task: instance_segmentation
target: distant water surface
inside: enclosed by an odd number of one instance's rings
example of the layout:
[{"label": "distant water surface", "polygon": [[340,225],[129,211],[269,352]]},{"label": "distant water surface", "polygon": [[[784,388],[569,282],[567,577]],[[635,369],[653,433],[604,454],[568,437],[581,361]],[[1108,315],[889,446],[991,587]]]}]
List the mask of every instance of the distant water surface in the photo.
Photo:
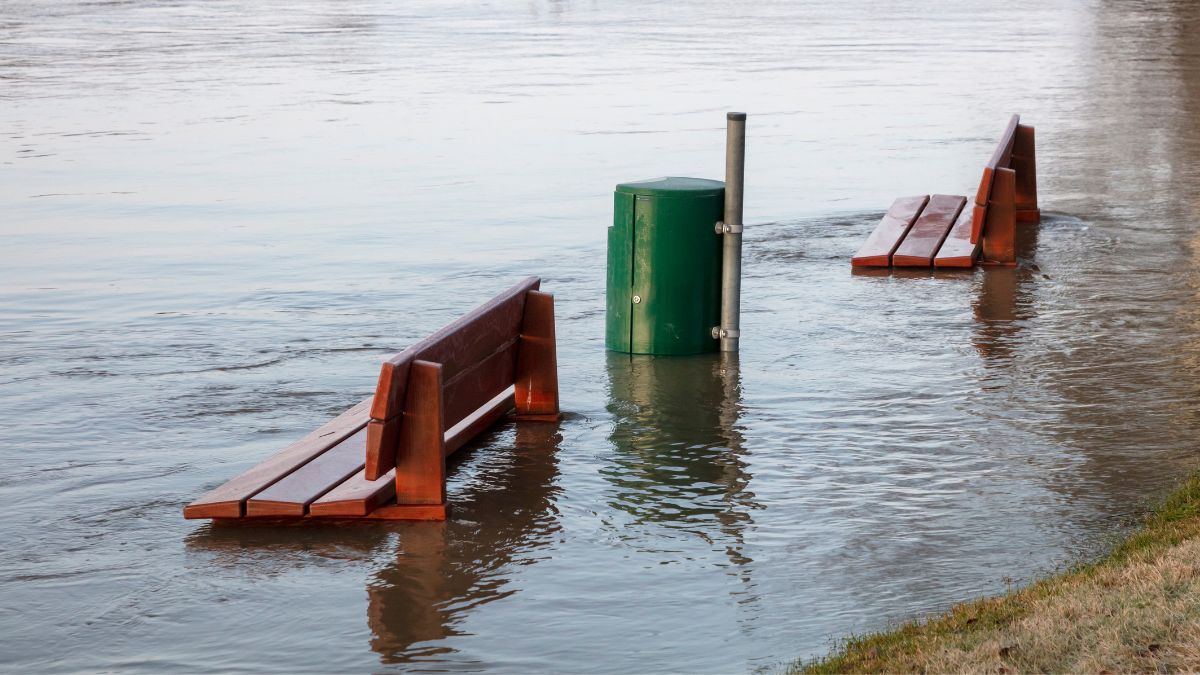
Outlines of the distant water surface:
[{"label": "distant water surface", "polygon": [[[16,672],[743,672],[826,651],[834,638],[942,609],[1096,554],[1193,466],[1200,423],[1196,223],[1200,221],[1200,9],[1186,1],[932,2],[391,2],[6,0],[0,11],[0,670]],[[381,361],[528,273],[557,296],[562,424],[496,427],[453,467],[447,523],[220,527],[182,519],[180,507],[369,394]],[[749,111],[744,337],[740,360],[631,358],[603,351],[604,245],[615,183],[669,174],[721,178],[726,110]],[[896,195],[968,192],[1012,111],[1036,126],[1043,225],[1021,233],[1021,267],[954,274],[852,275],[847,260]]]}]

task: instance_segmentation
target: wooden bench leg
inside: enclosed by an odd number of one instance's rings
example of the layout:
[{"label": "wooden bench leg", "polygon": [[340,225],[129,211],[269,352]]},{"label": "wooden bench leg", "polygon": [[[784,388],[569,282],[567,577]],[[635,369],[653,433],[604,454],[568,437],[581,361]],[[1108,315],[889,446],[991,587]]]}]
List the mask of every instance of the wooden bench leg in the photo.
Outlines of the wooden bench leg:
[{"label": "wooden bench leg", "polygon": [[439,505],[445,502],[444,413],[441,364],[418,360],[413,362],[409,371],[405,404],[395,465],[396,503],[400,505]]},{"label": "wooden bench leg", "polygon": [[1016,265],[1015,248],[1016,216],[1015,200],[1016,172],[1011,169],[999,168],[995,172],[982,240],[983,265]]},{"label": "wooden bench leg", "polygon": [[514,400],[516,408],[514,418],[520,421],[556,421],[559,417],[559,399],[553,295],[538,291],[528,291],[526,297],[524,313],[518,347]]},{"label": "wooden bench leg", "polygon": [[1026,223],[1040,223],[1040,211],[1038,205],[1035,148],[1035,130],[1033,126],[1017,125],[1010,166],[1016,173],[1015,205],[1017,222]]}]

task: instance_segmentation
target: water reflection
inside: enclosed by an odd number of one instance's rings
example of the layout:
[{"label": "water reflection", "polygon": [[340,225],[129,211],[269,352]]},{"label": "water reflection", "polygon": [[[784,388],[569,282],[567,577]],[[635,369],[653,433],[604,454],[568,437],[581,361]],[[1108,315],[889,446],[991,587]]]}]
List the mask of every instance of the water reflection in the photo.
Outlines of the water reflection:
[{"label": "water reflection", "polygon": [[371,647],[387,665],[436,660],[454,649],[438,643],[448,637],[463,634],[458,628],[475,607],[515,594],[507,568],[547,545],[560,527],[555,498],[558,491],[558,452],[563,439],[558,424],[517,424],[514,448],[509,454],[490,448],[479,451],[485,465],[473,471],[469,483],[453,493],[451,520],[441,523],[415,523],[400,525],[400,537],[392,562],[376,573],[367,587],[368,603],[367,618],[372,637]]},{"label": "water reflection", "polygon": [[1033,289],[1040,272],[1033,260],[1037,246],[1039,225],[1018,225],[1015,240],[1015,249],[1018,263],[1016,267],[995,266],[982,269],[979,290],[972,302],[975,321],[974,346],[987,366],[1010,364],[1015,351],[1020,342],[1020,334],[1026,324],[1034,315]]},{"label": "water reflection", "polygon": [[612,464],[601,472],[615,488],[609,505],[634,517],[636,523],[652,523],[691,532],[710,542],[723,542],[728,559],[739,566],[753,561],[745,555],[743,532],[752,521],[750,510],[760,508],[748,488],[751,476],[747,470],[743,433],[739,423],[742,392],[737,354],[684,357],[657,357],[609,353],[606,361],[609,380],[609,409],[616,421],[610,438],[616,450]]},{"label": "water reflection", "polygon": [[530,423],[500,429],[483,438],[479,450],[466,449],[459,459],[472,467],[451,473],[451,519],[441,523],[385,523],[360,521],[276,523],[224,523],[202,526],[186,540],[190,552],[207,556],[206,562],[255,579],[289,575],[308,565],[328,566],[338,561],[391,559],[367,584],[367,623],[371,633],[370,646],[385,664],[438,661],[440,656],[455,651],[437,642],[461,633],[458,628],[474,608],[511,595],[509,565],[529,560],[531,553],[547,545],[560,526],[554,502],[558,491],[558,453],[562,440],[559,424]]},{"label": "water reflection", "polygon": [[390,537],[389,532],[373,523],[298,522],[294,523],[233,522],[206,523],[188,536],[185,541],[188,553],[206,558],[204,563],[250,578],[264,579],[291,573],[309,564],[321,565],[338,560],[361,560],[385,548]]}]

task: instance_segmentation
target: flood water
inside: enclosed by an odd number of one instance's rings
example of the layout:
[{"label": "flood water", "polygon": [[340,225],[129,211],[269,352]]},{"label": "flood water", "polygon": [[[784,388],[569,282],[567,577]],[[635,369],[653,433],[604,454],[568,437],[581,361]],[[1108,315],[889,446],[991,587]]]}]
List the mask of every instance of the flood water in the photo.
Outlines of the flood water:
[{"label": "flood water", "polygon": [[[1098,554],[1197,463],[1200,355],[1196,225],[1200,217],[1200,8],[1187,1],[1006,2],[576,2],[5,0],[0,18],[0,669],[16,672],[365,672],[419,670],[527,672],[746,672],[825,652],[837,637],[940,610]],[[453,465],[447,523],[225,527],[181,519],[181,506],[369,395],[382,360],[529,273],[556,295],[563,419],[559,425],[497,426]],[[614,184],[667,174],[722,178],[725,110],[749,112],[743,334],[741,359],[628,357],[603,350],[605,241]],[[1037,127],[1042,225],[1021,233],[1021,267],[952,274],[852,275],[848,259],[896,195],[971,191],[1010,111]]]}]

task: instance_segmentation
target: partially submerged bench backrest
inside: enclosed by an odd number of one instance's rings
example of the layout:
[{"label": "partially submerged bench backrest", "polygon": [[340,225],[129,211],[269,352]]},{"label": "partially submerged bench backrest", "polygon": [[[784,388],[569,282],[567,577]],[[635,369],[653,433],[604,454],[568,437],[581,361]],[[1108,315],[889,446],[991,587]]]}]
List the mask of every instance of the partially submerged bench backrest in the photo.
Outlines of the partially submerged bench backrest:
[{"label": "partially submerged bench backrest", "polygon": [[1010,119],[995,150],[984,168],[975,199],[975,203],[973,215],[971,243],[978,243],[983,231],[988,206],[997,170],[1010,168],[1016,136],[1020,118],[1019,114],[1013,114]]},{"label": "partially submerged bench backrest", "polygon": [[384,362],[371,408],[366,451],[367,480],[376,480],[395,466],[401,424],[407,400],[409,376],[414,363],[418,361],[441,365],[443,432],[461,421],[514,384],[518,350],[528,293],[540,289],[540,278],[529,277],[466,315]]}]

